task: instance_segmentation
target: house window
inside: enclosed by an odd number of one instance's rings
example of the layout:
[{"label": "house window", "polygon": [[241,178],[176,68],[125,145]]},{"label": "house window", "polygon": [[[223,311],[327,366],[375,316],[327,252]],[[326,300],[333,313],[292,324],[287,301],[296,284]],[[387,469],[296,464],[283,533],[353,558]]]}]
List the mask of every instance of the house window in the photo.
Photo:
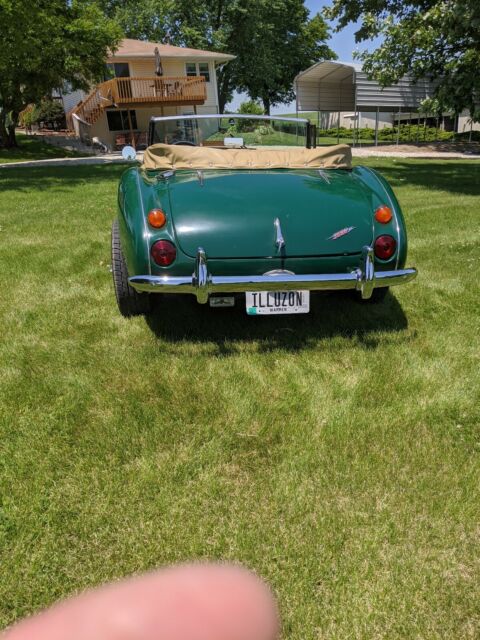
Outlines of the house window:
[{"label": "house window", "polygon": [[129,77],[130,75],[129,64],[127,63],[115,63],[113,64],[115,77]]},{"label": "house window", "polygon": [[197,67],[196,63],[186,63],[186,75],[189,77],[196,76],[197,74]]},{"label": "house window", "polygon": [[210,82],[209,64],[207,63],[199,63],[199,75],[204,77],[206,82]]},{"label": "house window", "polygon": [[[128,110],[106,110],[108,123],[109,131],[126,131],[130,130],[130,126],[128,114]],[[133,130],[137,129],[137,125],[136,114],[135,110],[130,110],[131,125]]]},{"label": "house window", "polygon": [[185,67],[186,69],[186,75],[189,77],[201,76],[204,77],[206,82],[210,82],[210,78],[209,63],[186,63]]},{"label": "house window", "polygon": [[128,63],[106,63],[106,69],[104,75],[105,81],[116,77],[130,77],[130,71]]}]

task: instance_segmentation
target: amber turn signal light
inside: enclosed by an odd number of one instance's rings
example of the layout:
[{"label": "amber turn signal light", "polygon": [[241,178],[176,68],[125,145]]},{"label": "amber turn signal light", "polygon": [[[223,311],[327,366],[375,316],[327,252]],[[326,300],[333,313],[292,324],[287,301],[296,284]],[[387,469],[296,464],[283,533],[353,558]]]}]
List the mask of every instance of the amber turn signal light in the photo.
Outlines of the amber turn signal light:
[{"label": "amber turn signal light", "polygon": [[376,209],[374,216],[377,222],[384,224],[389,223],[392,219],[393,215],[391,210],[387,205],[382,205]]},{"label": "amber turn signal light", "polygon": [[160,228],[164,226],[166,222],[166,216],[164,212],[160,209],[152,209],[148,214],[148,221],[150,226],[154,228]]}]

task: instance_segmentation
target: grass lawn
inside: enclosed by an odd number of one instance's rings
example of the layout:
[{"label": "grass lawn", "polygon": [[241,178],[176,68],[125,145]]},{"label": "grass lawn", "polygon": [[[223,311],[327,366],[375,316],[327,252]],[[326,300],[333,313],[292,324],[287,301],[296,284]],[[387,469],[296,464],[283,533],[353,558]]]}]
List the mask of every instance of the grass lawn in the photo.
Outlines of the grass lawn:
[{"label": "grass lawn", "polygon": [[42,140],[40,136],[27,136],[17,132],[18,148],[10,149],[0,148],[0,164],[14,162],[38,160],[53,158],[74,157],[82,157],[88,155],[65,149],[48,144]]},{"label": "grass lawn", "polygon": [[2,274],[0,360],[0,627],[89,586],[168,563],[200,558],[241,561],[269,580],[281,604],[284,637],[290,640],[406,638],[478,639],[480,624],[480,311],[480,164],[474,161],[362,160],[382,171],[392,184],[404,208],[410,235],[409,264],[418,266],[420,276],[413,284],[399,288],[380,307],[360,306],[338,294],[315,297],[311,315],[275,318],[247,317],[243,309],[211,310],[186,299],[166,301],[153,319],[123,320],[116,309],[109,270],[110,223],[115,215],[116,185],[122,166],[92,166],[4,170],[0,177],[0,266]]}]

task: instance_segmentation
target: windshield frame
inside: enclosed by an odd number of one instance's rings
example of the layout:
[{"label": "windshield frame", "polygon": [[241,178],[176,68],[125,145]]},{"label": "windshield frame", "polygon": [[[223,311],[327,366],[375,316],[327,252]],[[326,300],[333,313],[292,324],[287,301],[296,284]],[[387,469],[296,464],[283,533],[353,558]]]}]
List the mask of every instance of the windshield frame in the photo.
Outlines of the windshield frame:
[{"label": "windshield frame", "polygon": [[228,113],[222,114],[184,114],[169,116],[153,116],[150,118],[148,135],[148,146],[153,145],[155,126],[156,122],[162,122],[184,120],[219,119],[223,119],[227,118],[266,121],[280,121],[306,125],[306,148],[316,148],[316,125],[313,125],[307,118],[298,118],[275,116]]}]

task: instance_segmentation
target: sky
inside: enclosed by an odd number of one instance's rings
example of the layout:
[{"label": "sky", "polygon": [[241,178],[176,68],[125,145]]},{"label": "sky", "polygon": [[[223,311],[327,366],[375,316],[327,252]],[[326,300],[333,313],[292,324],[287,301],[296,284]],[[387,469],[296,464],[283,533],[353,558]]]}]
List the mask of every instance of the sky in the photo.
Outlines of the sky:
[{"label": "sky", "polygon": [[[357,27],[354,25],[349,25],[336,34],[332,29],[332,36],[328,43],[329,47],[337,54],[339,60],[346,62],[353,61],[353,54],[354,50],[372,50],[378,45],[379,39],[358,44],[355,43],[354,34]],[[313,16],[324,8],[332,3],[319,0],[306,0],[305,3]],[[290,105],[280,105],[271,109],[272,115],[279,114],[291,113],[295,111],[295,102]],[[249,99],[246,94],[237,93],[231,103],[226,107],[232,111],[236,111],[241,102]]]}]

